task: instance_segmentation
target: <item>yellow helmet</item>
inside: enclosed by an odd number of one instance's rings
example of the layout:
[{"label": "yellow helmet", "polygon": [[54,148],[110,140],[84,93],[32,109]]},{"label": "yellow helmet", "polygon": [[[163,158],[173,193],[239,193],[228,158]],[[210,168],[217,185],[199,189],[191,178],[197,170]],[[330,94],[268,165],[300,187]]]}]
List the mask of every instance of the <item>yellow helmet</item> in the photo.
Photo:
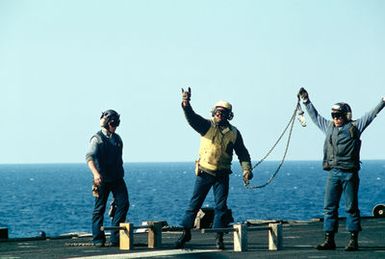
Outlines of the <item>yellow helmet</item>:
[{"label": "yellow helmet", "polygon": [[231,113],[232,109],[232,105],[228,102],[223,100],[218,101],[215,105],[214,108],[218,107],[222,107],[230,111]]}]

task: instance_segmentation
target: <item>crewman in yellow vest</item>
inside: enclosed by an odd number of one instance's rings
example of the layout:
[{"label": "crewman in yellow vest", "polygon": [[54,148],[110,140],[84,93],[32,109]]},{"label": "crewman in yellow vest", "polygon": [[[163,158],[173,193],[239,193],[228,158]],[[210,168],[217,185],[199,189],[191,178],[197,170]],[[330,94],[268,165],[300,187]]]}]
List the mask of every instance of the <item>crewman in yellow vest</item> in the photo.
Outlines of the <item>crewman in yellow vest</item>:
[{"label": "crewman in yellow vest", "polygon": [[[212,186],[215,203],[215,212],[213,228],[223,228],[228,226],[227,207],[227,201],[229,189],[229,175],[232,173],[231,166],[233,151],[237,154],[243,171],[243,180],[246,186],[253,177],[250,157],[249,153],[245,146],[241,134],[237,129],[228,122],[233,118],[232,105],[225,101],[220,101],[216,103],[212,111],[212,119],[206,119],[195,113],[190,105],[191,93],[191,88],[186,91],[182,89],[182,106],[187,120],[190,126],[201,135],[201,140],[199,152],[199,158],[196,162],[196,179],[193,194],[188,207],[185,213],[181,224],[184,229],[182,236],[176,242],[175,247],[180,248],[184,247],[185,243],[191,240],[191,229],[193,226],[195,218],[205,199]],[[218,249],[224,249],[223,232],[216,234],[216,245]]]}]

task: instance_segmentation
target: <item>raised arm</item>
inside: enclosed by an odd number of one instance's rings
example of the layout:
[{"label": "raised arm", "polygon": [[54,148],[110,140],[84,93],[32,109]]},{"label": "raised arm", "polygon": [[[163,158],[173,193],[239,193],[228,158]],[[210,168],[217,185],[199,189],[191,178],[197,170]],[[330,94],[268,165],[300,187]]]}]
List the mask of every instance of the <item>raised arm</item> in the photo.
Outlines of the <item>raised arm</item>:
[{"label": "raised arm", "polygon": [[314,123],[319,129],[325,133],[327,129],[331,122],[331,121],[326,119],[320,115],[314,106],[310,101],[308,92],[303,88],[302,87],[299,91],[298,95],[302,100],[310,117]]},{"label": "raised arm", "polygon": [[211,125],[211,124],[210,120],[208,120],[195,113],[192,108],[190,103],[191,97],[191,89],[189,86],[187,91],[185,91],[182,87],[182,108],[183,108],[186,119],[191,127],[198,132],[202,136],[206,134],[209,129]]},{"label": "raised arm", "polygon": [[366,128],[366,127],[370,125],[370,124],[381,110],[385,107],[385,97],[383,97],[380,102],[381,103],[378,103],[376,107],[375,107],[370,111],[360,118],[356,120],[356,126],[357,128],[360,132],[361,134]]}]

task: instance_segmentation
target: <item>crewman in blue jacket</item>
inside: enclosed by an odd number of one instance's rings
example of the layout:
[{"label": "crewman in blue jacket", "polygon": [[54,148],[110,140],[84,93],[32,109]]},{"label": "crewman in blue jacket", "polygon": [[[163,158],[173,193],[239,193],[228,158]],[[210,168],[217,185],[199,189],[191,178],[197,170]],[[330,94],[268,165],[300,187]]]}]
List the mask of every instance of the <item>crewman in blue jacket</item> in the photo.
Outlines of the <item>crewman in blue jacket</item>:
[{"label": "crewman in blue jacket", "polygon": [[324,221],[325,241],[316,247],[319,250],[335,250],[336,248],[334,237],[338,230],[338,211],[340,199],[343,193],[345,200],[345,210],[347,214],[346,225],[347,229],[351,234],[350,240],[345,248],[346,251],[354,251],[358,250],[358,234],[361,230],[360,217],[360,212],[358,204],[359,177],[360,163],[361,134],[385,106],[385,97],[383,97],[378,105],[373,110],[356,120],[352,120],[352,112],[351,108],[347,103],[341,102],[333,105],[331,111],[331,120],[326,119],[319,114],[316,109],[310,101],[308,92],[302,87],[298,94],[301,98],[313,122],[325,133],[326,137],[324,145],[323,169],[329,172],[326,184],[324,202]]}]

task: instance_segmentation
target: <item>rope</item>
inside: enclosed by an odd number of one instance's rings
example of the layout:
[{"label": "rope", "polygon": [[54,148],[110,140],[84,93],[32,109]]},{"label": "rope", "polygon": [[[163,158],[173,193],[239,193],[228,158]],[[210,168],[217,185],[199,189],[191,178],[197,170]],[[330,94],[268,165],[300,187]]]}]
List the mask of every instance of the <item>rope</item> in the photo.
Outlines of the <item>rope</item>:
[{"label": "rope", "polygon": [[246,188],[249,189],[253,189],[262,188],[266,186],[271,183],[278,173],[284,162],[287,154],[290,142],[294,124],[297,112],[302,112],[303,114],[300,104],[300,100],[299,98],[295,109],[287,125],[280,136],[279,137],[272,147],[263,158],[256,163],[252,168],[253,169],[262,163],[271,153],[275,148],[285,134],[288,129],[289,129],[289,131],[286,146],[284,152],[283,158],[278,166],[275,171],[267,182],[261,185],[252,185],[254,186],[247,185]]}]

